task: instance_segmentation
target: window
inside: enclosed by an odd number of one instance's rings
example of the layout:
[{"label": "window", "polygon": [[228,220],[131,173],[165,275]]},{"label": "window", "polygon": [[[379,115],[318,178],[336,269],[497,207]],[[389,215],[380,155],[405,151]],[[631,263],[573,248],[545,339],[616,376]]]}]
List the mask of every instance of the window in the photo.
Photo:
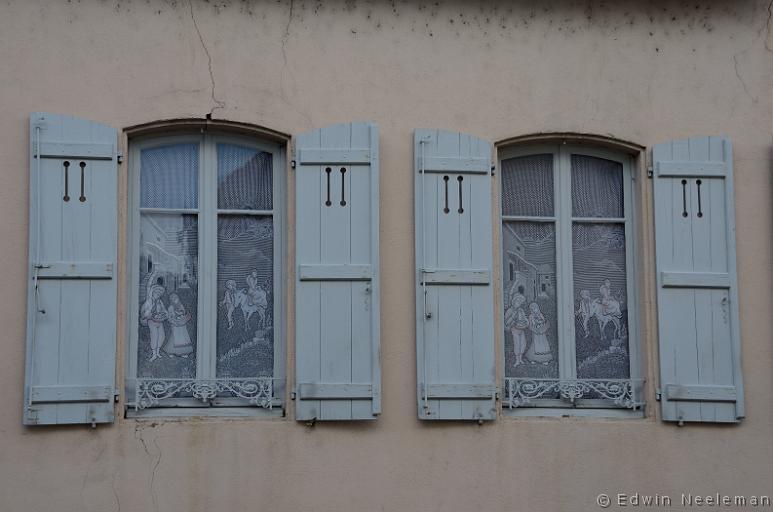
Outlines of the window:
[{"label": "window", "polygon": [[631,335],[634,311],[632,192],[631,162],[628,156],[597,149],[564,145],[548,145],[539,147],[506,149],[500,152],[502,220],[505,393],[505,406],[513,409],[526,407],[637,408],[641,397],[636,341]]},{"label": "window", "polygon": [[129,406],[137,413],[159,407],[197,408],[208,407],[251,407],[272,408],[280,403],[283,372],[282,299],[282,149],[278,144],[262,143],[249,138],[220,135],[197,135],[147,139],[131,145],[131,274],[132,294],[127,389]]}]

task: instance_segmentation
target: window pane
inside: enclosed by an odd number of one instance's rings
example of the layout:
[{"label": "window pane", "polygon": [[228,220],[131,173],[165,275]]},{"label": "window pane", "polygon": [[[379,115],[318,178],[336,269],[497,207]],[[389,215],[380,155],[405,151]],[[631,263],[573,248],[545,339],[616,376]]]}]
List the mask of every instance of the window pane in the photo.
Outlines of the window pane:
[{"label": "window pane", "polygon": [[502,215],[547,216],[554,216],[553,160],[553,154],[541,154],[502,160]]},{"label": "window pane", "polygon": [[267,152],[230,144],[217,144],[218,170],[218,209],[267,210],[272,210],[272,154]]},{"label": "window pane", "polygon": [[503,225],[505,312],[506,377],[558,378],[558,359],[556,277],[555,231],[553,223],[507,222]]},{"label": "window pane", "polygon": [[140,181],[141,195],[140,206],[150,208],[178,208],[192,209],[197,208],[198,170],[199,164],[199,148],[197,143],[188,143],[170,145],[141,150],[141,172]]},{"label": "window pane", "polygon": [[218,220],[218,260],[217,283],[218,296],[217,347],[217,376],[230,378],[268,376],[273,376],[273,347],[274,343],[273,292],[273,221],[272,217],[240,216],[220,216]]},{"label": "window pane", "polygon": [[196,376],[197,309],[198,263],[198,231],[197,217],[192,215],[143,214],[140,223],[139,321],[138,352],[138,377],[171,378],[191,378]]},{"label": "window pane", "polygon": [[572,213],[574,217],[624,217],[623,189],[623,169],[620,163],[604,159],[582,155],[571,155]]},{"label": "window pane", "polygon": [[573,250],[573,270],[575,309],[576,357],[578,378],[629,378],[629,356],[626,272],[625,232],[623,224],[595,224],[577,223],[572,226]]}]

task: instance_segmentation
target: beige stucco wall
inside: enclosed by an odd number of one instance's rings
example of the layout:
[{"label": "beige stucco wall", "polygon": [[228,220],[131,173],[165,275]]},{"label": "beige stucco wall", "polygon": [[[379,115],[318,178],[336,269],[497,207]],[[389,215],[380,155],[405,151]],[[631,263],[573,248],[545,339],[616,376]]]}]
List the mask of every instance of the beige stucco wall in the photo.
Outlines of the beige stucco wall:
[{"label": "beige stucco wall", "polygon": [[[3,271],[0,293],[0,511],[451,510],[505,511],[593,510],[599,492],[773,494],[773,341],[771,337],[773,238],[771,139],[773,132],[773,27],[768,2],[541,2],[536,5],[476,2],[152,1],[81,1],[66,2],[0,2],[0,257]],[[175,421],[120,419],[112,427],[22,428],[28,196],[27,119],[30,111],[52,111],[96,120],[121,128],[160,119],[205,116],[252,123],[290,134],[336,122],[371,119],[381,128],[381,224],[383,416],[369,424],[319,424],[312,429],[289,418],[269,420],[188,419]],[[648,147],[671,138],[710,134],[728,134],[735,147],[738,265],[747,417],[739,426],[676,426],[658,421],[653,395],[655,338],[649,181],[643,179],[642,265],[643,345],[650,406],[646,419],[502,419],[487,425],[419,423],[416,416],[413,256],[412,130],[418,126],[462,131],[495,141],[530,133],[556,131],[609,135]]]}]

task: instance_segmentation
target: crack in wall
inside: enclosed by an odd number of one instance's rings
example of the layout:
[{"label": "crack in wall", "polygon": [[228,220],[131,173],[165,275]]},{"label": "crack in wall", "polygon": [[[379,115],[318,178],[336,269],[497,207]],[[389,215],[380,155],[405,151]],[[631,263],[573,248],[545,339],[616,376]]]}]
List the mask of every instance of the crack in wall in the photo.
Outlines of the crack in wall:
[{"label": "crack in wall", "polygon": [[773,48],[770,47],[768,42],[770,34],[770,25],[773,18],[773,0],[767,6],[768,16],[765,25],[761,30],[763,29],[766,31],[766,35],[764,43],[765,49],[769,52],[773,53]]},{"label": "crack in wall", "polygon": [[96,464],[99,460],[107,448],[107,444],[104,444],[97,454],[92,462],[88,466],[84,475],[80,491],[80,499],[85,508],[85,497],[84,499],[85,489],[92,469]]},{"label": "crack in wall", "polygon": [[[149,483],[151,497],[155,511],[159,512],[157,493],[155,487],[155,483],[156,473],[161,461],[162,456],[162,452],[158,443],[159,436],[155,436],[152,441],[158,453],[157,457],[151,454],[146,441],[143,436],[145,426],[138,423],[135,426],[135,439],[139,440],[142,445],[144,451],[151,460],[155,459],[151,472]],[[155,422],[150,427],[155,427]]]},{"label": "crack in wall", "polygon": [[153,443],[156,448],[158,452],[158,456],[152,469],[151,479],[150,483],[154,506],[156,511],[158,511],[157,495],[155,489],[155,480],[158,468],[160,464],[162,456],[162,452],[160,447],[158,443],[158,436],[153,438]]},{"label": "crack in wall", "polygon": [[737,78],[741,84],[745,93],[747,94],[752,101],[756,103],[759,100],[753,96],[749,91],[747,86],[740,73],[738,67],[738,55],[746,51],[746,50],[733,55],[734,67],[734,71]]},{"label": "crack in wall", "polygon": [[288,99],[285,84],[285,75],[289,76],[290,72],[288,68],[288,63],[286,46],[290,35],[290,28],[292,23],[294,12],[294,0],[290,0],[289,7],[288,18],[280,41],[283,64],[280,73],[279,96],[282,102],[300,114],[308,123],[311,128],[314,124],[309,114],[301,110]]},{"label": "crack in wall", "polygon": [[216,83],[213,71],[212,58],[198,25],[193,9],[192,0],[189,0],[188,3],[190,12],[190,16],[202,47],[208,59],[208,69],[211,87],[211,99],[214,104],[209,113],[209,117],[211,117],[216,109],[224,109],[226,104],[224,100],[219,100],[216,95]]},{"label": "crack in wall", "polygon": [[294,0],[290,0],[288,19],[280,41],[283,64],[280,74],[280,94],[281,98],[286,104],[290,104],[286,96],[284,83],[285,75],[288,71],[287,68],[288,64],[286,50],[286,46],[290,31],[290,26],[292,21],[294,5]]},{"label": "crack in wall", "polygon": [[116,507],[116,512],[120,512],[121,510],[121,505],[119,496],[116,484],[117,471],[114,471],[112,475],[111,485],[116,504],[117,508]]},{"label": "crack in wall", "polygon": [[[770,33],[770,25],[773,18],[773,0],[770,0],[766,9],[768,14],[763,25],[757,30],[757,35],[747,48],[734,54],[733,53],[734,68],[734,72],[744,91],[754,103],[758,102],[759,98],[752,95],[748,88],[748,87],[739,70],[738,64],[738,56],[749,51],[760,38],[765,34],[765,38],[763,42],[763,46],[766,51],[773,53],[773,49],[769,46],[768,41]],[[731,118],[733,113],[731,112]]]},{"label": "crack in wall", "polygon": [[290,26],[293,18],[294,0],[290,0],[288,19],[285,28],[284,32],[281,39],[281,47],[284,65],[285,67],[287,66],[286,45],[290,32]]}]

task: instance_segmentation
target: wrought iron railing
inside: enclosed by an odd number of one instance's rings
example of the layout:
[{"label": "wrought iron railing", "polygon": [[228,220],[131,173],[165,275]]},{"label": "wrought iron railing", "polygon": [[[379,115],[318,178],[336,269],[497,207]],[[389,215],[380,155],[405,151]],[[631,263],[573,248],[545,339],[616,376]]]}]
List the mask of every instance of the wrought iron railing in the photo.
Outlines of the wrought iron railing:
[{"label": "wrought iron railing", "polygon": [[615,407],[632,409],[636,409],[644,405],[641,388],[642,379],[564,379],[524,378],[506,378],[503,402],[504,407],[515,408],[526,406],[538,406],[540,401],[552,399],[559,399],[575,405],[578,400],[585,399],[602,400]]},{"label": "wrought iron railing", "polygon": [[274,378],[267,377],[259,378],[227,379],[164,379],[140,378],[136,380],[135,399],[134,408],[138,410],[159,405],[161,401],[171,398],[188,398],[192,397],[206,403],[224,395],[247,400],[250,404],[269,409],[273,408],[274,390]]}]

